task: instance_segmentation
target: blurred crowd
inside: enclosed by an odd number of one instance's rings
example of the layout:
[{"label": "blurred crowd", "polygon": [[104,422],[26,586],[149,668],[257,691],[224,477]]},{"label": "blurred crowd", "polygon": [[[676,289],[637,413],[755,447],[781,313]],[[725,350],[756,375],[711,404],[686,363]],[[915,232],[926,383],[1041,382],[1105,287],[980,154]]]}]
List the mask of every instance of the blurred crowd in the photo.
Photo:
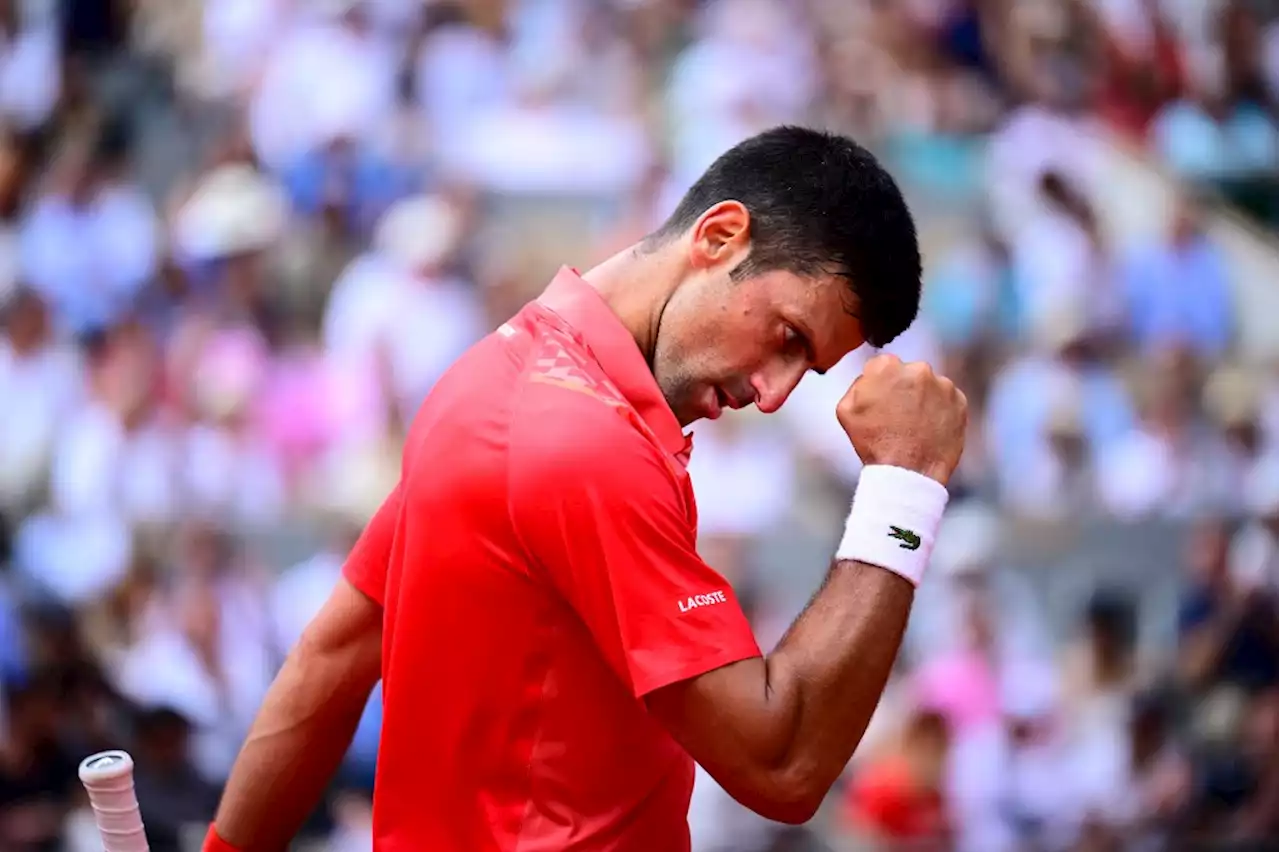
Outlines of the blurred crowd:
[{"label": "blurred crowd", "polygon": [[[1277,351],[1240,345],[1255,291],[1207,224],[1225,210],[1274,253],[1277,152],[1277,12],[1274,4],[1237,0],[0,0],[0,851],[100,849],[75,781],[77,759],[99,748],[129,747],[153,851],[197,846],[234,756],[274,672],[336,579],[346,550],[398,476],[400,439],[418,404],[457,355],[538,292],[560,263],[584,268],[649,231],[714,156],[756,130],[791,121],[851,132],[890,163],[916,209],[927,258],[921,319],[889,350],[936,364],[969,394],[972,432],[930,578],[920,594],[901,660],[858,756],[814,827],[784,833],[751,817],[701,774],[691,815],[696,850],[953,849],[969,852],[1274,847],[1277,827]],[[767,648],[815,587],[860,468],[832,413],[868,353],[857,352],[825,376],[809,376],[776,418],[743,414],[699,426],[692,466],[706,558],[735,582]],[[376,692],[343,770],[307,837],[334,852],[370,848],[369,800],[378,735]],[[1110,229],[1102,146],[1152,163],[1178,201],[1140,212],[1152,225],[1133,240]],[[1049,573],[1037,552],[1089,540],[1103,555],[1089,565],[1155,563],[1146,573]],[[1109,546],[1111,528],[1148,530]]]}]

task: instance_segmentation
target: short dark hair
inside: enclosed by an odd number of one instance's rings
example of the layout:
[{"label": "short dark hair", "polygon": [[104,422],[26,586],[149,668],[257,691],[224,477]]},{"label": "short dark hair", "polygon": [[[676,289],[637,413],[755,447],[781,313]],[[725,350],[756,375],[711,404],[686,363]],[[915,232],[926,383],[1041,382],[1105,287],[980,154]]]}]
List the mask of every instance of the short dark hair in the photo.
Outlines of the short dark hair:
[{"label": "short dark hair", "polygon": [[845,136],[794,126],[779,126],[745,140],[721,155],[688,190],[669,219],[645,241],[653,246],[687,230],[711,206],[730,199],[743,203],[751,215],[751,254],[732,274],[739,279],[775,269],[802,275],[837,274],[848,279],[852,293],[857,296],[863,333],[873,346],[884,346],[909,327],[918,313],[921,290],[921,261],[914,221],[897,184],[870,151]]}]

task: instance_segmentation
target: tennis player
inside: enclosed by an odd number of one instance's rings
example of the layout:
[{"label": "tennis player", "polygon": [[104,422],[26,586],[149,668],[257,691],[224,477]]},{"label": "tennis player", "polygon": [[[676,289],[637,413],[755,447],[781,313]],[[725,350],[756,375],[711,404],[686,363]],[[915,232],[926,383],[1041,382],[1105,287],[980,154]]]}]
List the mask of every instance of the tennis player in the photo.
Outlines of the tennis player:
[{"label": "tennis player", "polygon": [[918,311],[921,266],[913,220],[895,183],[867,151],[843,137],[788,126],[757,135],[727,152],[698,180],[658,232],[583,274],[564,268],[540,297],[465,354],[440,380],[416,417],[404,452],[402,478],[350,554],[338,586],[280,672],[236,762],[205,849],[281,850],[317,802],[344,754],[373,685],[383,679],[384,721],[374,800],[374,848],[388,852],[599,850],[669,852],[689,849],[687,816],[696,760],[734,797],[767,818],[793,823],[808,821],[851,756],[883,689],[947,499],[946,484],[962,452],[967,402],[949,380],[886,355],[872,359],[835,412],[865,466],[836,558],[824,585],[773,652],[763,657],[728,582],[698,557],[686,425],[733,408],[778,409],[807,371],[822,371],[865,342],[882,346],[908,327]]}]

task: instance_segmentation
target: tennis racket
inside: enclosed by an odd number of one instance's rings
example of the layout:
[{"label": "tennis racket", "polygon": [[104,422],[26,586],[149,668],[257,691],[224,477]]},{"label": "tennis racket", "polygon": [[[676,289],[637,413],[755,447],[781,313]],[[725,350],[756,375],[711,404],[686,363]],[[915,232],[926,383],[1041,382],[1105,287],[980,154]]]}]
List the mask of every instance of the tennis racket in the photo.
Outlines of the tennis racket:
[{"label": "tennis racket", "polygon": [[79,777],[88,794],[95,820],[103,845],[104,852],[148,852],[148,846],[134,786],[134,763],[129,754],[123,751],[113,750],[92,755],[84,759],[79,766]]}]

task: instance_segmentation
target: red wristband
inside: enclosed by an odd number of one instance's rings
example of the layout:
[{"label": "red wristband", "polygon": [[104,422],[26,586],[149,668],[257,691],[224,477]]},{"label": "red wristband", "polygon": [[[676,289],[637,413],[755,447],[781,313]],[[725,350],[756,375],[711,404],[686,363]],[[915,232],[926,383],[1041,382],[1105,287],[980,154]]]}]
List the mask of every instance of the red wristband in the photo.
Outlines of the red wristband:
[{"label": "red wristband", "polygon": [[208,831],[202,848],[202,852],[239,852],[241,851],[227,842],[219,835],[214,824],[211,824]]}]

